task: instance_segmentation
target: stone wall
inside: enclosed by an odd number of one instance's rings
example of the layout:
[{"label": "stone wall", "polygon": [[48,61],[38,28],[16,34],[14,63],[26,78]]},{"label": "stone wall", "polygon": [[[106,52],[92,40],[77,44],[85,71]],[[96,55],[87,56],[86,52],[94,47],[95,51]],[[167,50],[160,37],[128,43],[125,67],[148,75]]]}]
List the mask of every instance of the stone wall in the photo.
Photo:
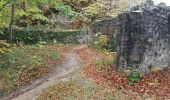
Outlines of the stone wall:
[{"label": "stone wall", "polygon": [[91,39],[91,34],[88,33],[90,33],[88,29],[83,29],[81,30],[80,30],[79,34],[75,35],[68,36],[66,39],[70,41],[73,41],[80,44],[87,44]]},{"label": "stone wall", "polygon": [[152,6],[148,9],[144,9],[143,14],[142,22],[143,34],[142,34],[146,42],[144,45],[145,51],[143,55],[142,63],[140,64],[139,69],[143,71],[146,71],[147,69],[147,65],[148,67],[150,63],[151,64],[158,67],[165,67],[169,65],[170,63],[170,34],[168,30],[170,29],[168,19],[169,21],[170,11],[170,7],[162,6]]},{"label": "stone wall", "polygon": [[168,7],[160,5],[156,6],[152,5],[153,6],[142,8],[137,8],[127,13],[124,13],[118,16],[117,18],[104,20],[103,21],[94,23],[92,28],[92,32],[95,33],[100,32],[107,35],[114,35],[117,37],[117,41],[118,45],[117,50],[118,54],[117,59],[117,64],[118,68],[122,69],[126,69],[130,67],[138,69],[143,72],[147,72],[148,70],[148,66],[151,65],[158,67],[165,67],[169,65],[170,63],[170,7]]},{"label": "stone wall", "polygon": [[[82,44],[87,43],[90,41],[91,34],[88,33],[90,33],[88,29],[74,30],[57,31],[44,30],[34,29],[15,29],[17,28],[13,29],[13,43],[17,43],[32,44],[38,43],[43,41],[44,42],[52,42],[56,43],[57,42],[61,42],[61,43],[63,42],[78,43]],[[9,35],[8,28],[3,28],[1,29],[0,30],[0,40],[5,40],[9,41]],[[4,34],[1,34],[2,33]]]},{"label": "stone wall", "polygon": [[99,33],[99,32],[105,35],[112,35],[114,33],[116,25],[115,24],[115,20],[117,19],[107,19],[100,21],[96,22],[93,24],[92,25],[92,33]]}]

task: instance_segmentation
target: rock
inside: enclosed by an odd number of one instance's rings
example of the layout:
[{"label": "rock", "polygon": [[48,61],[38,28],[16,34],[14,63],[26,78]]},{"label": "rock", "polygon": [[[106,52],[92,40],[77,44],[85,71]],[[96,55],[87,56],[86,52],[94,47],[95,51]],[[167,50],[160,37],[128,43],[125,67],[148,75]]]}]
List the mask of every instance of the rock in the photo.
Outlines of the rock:
[{"label": "rock", "polygon": [[129,76],[130,75],[132,71],[130,70],[124,70],[125,76]]},{"label": "rock", "polygon": [[157,72],[163,70],[163,69],[159,67],[153,66],[154,67],[150,68],[150,72]]},{"label": "rock", "polygon": [[167,15],[161,15],[162,18],[166,19],[167,17]]}]

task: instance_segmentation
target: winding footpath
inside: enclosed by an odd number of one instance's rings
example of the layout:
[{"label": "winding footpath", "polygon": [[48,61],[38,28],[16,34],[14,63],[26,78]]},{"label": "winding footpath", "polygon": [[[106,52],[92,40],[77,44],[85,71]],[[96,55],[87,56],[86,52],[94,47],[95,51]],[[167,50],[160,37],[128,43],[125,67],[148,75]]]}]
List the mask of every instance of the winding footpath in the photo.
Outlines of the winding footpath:
[{"label": "winding footpath", "polygon": [[78,55],[78,54],[75,53],[75,50],[80,49],[86,47],[86,45],[80,45],[76,47],[75,47],[68,53],[66,55],[65,61],[61,64],[53,69],[54,70],[50,72],[49,75],[46,76],[39,79],[38,79],[28,86],[24,87],[20,90],[14,93],[7,97],[2,98],[2,100],[35,100],[42,92],[44,90],[50,86],[52,86],[56,84],[57,83],[69,80],[75,77],[72,75],[76,70],[81,68],[80,59]]}]

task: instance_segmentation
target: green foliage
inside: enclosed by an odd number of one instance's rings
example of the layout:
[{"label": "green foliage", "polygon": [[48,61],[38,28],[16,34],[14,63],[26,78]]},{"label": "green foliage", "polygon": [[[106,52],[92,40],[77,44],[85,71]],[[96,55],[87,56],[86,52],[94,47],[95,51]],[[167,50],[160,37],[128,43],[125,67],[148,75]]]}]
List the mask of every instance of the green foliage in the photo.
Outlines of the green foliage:
[{"label": "green foliage", "polygon": [[97,15],[99,13],[100,9],[101,8],[99,3],[96,3],[92,4],[89,6],[83,9],[85,13],[86,13],[90,16]]},{"label": "green foliage", "polygon": [[79,7],[79,10],[82,8],[86,7],[95,2],[97,0],[62,0],[63,2],[69,4],[67,5],[72,5],[73,7],[78,9]]},{"label": "green foliage", "polygon": [[0,97],[4,96],[4,94],[2,90],[0,90]]},{"label": "green foliage", "polygon": [[131,74],[126,78],[130,81],[129,84],[131,86],[135,85],[135,83],[139,81],[141,78],[141,74],[139,72],[135,71],[131,72]]},{"label": "green foliage", "polygon": [[[143,0],[137,0],[139,1],[133,0],[117,0],[111,1],[113,0],[106,1],[109,2],[110,2],[111,8],[108,9],[107,5],[106,7],[103,0],[1,0],[0,3],[0,9],[3,8],[0,13],[0,23],[2,23],[0,26],[1,28],[6,27],[8,27],[10,20],[9,22],[11,10],[11,4],[14,4],[15,6],[15,21],[23,21],[24,19],[24,23],[31,27],[33,22],[31,21],[35,19],[39,21],[43,20],[44,21],[48,21],[48,23],[53,23],[49,21],[52,19],[47,15],[44,14],[44,11],[48,10],[49,10],[49,8],[53,8],[58,11],[60,12],[58,13],[54,13],[57,20],[57,16],[65,16],[70,19],[68,20],[71,21],[75,19],[72,19],[77,13],[82,14],[90,19],[90,21],[94,21],[96,19],[104,18],[105,16],[109,16],[114,17],[123,12],[126,11],[133,5],[139,4],[143,2]],[[7,3],[8,5],[4,7],[2,6],[5,4]],[[17,26],[19,25],[15,23],[16,27]],[[47,9],[44,10],[44,8],[48,8]],[[52,27],[52,24],[48,24],[51,25]],[[57,24],[59,24],[58,21]]]},{"label": "green foliage", "polygon": [[109,38],[109,40],[107,44],[107,50],[115,52],[117,47],[117,44],[116,37],[111,37],[113,38]]},{"label": "green foliage", "polygon": [[45,16],[41,14],[35,14],[32,16],[32,20],[40,20],[49,21],[49,19]]},{"label": "green foliage", "polygon": [[41,13],[42,11],[37,7],[33,7],[26,10],[29,11],[27,12],[34,14]]},{"label": "green foliage", "polygon": [[108,37],[105,35],[96,34],[91,44],[91,46],[97,49],[101,50],[105,50],[107,46],[108,41]]},{"label": "green foliage", "polygon": [[[36,60],[38,61],[34,62],[32,58],[35,58],[33,57],[27,57],[30,55],[26,55],[24,52],[28,51],[25,49],[31,49],[28,47],[26,47],[20,50],[19,48],[17,49],[15,49],[12,51],[3,55],[4,56],[1,56],[3,61],[1,65],[2,65],[1,68],[3,66],[4,69],[6,67],[4,66],[9,67],[15,67],[11,65],[15,65],[15,63],[21,63],[17,65],[20,66],[23,64],[25,64],[31,66],[38,65],[39,62],[42,62],[41,59],[37,58]],[[36,51],[35,47],[34,50]],[[7,62],[8,60],[8,64]]]},{"label": "green foliage", "polygon": [[[27,27],[31,27],[32,25],[36,23],[35,20],[38,21],[47,21],[49,23],[54,23],[49,20],[53,19],[47,15],[50,14],[51,16],[51,14],[55,15],[55,16],[57,20],[57,16],[65,16],[71,19],[72,19],[75,14],[75,13],[69,5],[67,5],[63,4],[63,2],[59,0],[56,1],[52,0],[14,0],[16,1],[10,0],[4,0],[0,1],[0,8],[4,5],[2,4],[8,3],[8,6],[5,7],[1,10],[0,15],[0,21],[2,24],[0,26],[1,28],[8,27],[9,23],[10,16],[11,10],[11,4],[14,4],[15,6],[14,16],[15,18],[15,22],[18,21],[15,24],[16,28],[17,26],[22,27],[23,21],[25,22],[23,23],[27,25]],[[52,10],[51,12],[51,7],[54,11],[54,9],[60,13],[54,13]],[[53,26],[50,24],[49,24],[49,25]],[[25,27],[24,24],[23,27]],[[45,13],[49,13],[47,14]],[[53,17],[54,19],[54,16]],[[20,24],[22,25],[19,25]]]},{"label": "green foliage", "polygon": [[[135,0],[95,0],[97,1],[84,8],[83,9],[83,13],[88,17],[94,21],[95,20],[101,19],[105,17],[116,17],[117,15],[127,11],[133,6],[138,5],[144,2],[146,0],[137,0],[139,1]],[[110,4],[109,5],[105,5],[106,1],[108,3],[106,4]]]},{"label": "green foliage", "polygon": [[9,19],[10,15],[9,16],[10,10],[11,9],[3,9],[0,13],[0,21],[1,25],[0,23],[0,28],[7,27],[9,23]]},{"label": "green foliage", "polygon": [[[24,30],[16,29],[14,30],[13,31],[13,42],[16,43],[23,42],[21,43],[29,44],[33,44],[37,43],[41,41],[49,42],[53,42],[53,40],[56,40],[58,42],[68,42],[68,41],[67,37],[69,36],[73,36],[78,34],[81,32],[76,30],[60,31],[61,32],[46,31],[47,32],[40,30]],[[8,40],[8,34],[4,34],[0,36],[0,39],[4,39]],[[6,33],[8,32],[8,29],[4,29],[3,32]],[[69,42],[75,42],[73,41],[69,40],[71,41]]]},{"label": "green foliage", "polygon": [[25,10],[19,9],[16,11],[16,18],[19,18],[23,16],[28,16],[29,14],[24,11]]},{"label": "green foliage", "polygon": [[62,3],[56,3],[55,7],[54,8],[59,10],[61,15],[63,15],[67,16],[71,19],[75,14],[75,13],[69,5],[65,5]]},{"label": "green foliage", "polygon": [[0,48],[6,47],[4,48],[9,48],[11,45],[4,40],[0,40]]},{"label": "green foliage", "polygon": [[0,54],[5,53],[11,51],[11,49],[12,45],[8,43],[6,43],[8,42],[4,40],[0,40]]},{"label": "green foliage", "polygon": [[91,41],[91,46],[97,49],[102,50],[112,51],[116,51],[117,44],[116,39],[115,37],[109,38],[108,39],[107,35],[101,35],[101,33],[99,33],[95,35],[92,42]]},{"label": "green foliage", "polygon": [[60,55],[54,51],[49,51],[49,53],[47,55],[53,59],[56,60],[58,60]]}]

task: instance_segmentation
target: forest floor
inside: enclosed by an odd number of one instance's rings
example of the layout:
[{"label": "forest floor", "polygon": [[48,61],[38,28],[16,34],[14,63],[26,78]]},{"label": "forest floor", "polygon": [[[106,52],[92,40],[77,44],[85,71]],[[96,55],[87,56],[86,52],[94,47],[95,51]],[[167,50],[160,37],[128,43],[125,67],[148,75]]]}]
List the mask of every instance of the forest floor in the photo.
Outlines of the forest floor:
[{"label": "forest floor", "polygon": [[76,70],[74,69],[79,69],[81,66],[78,55],[74,52],[74,50],[80,48],[84,47],[84,45],[80,45],[82,46],[77,46],[73,48],[72,47],[68,48],[61,48],[53,46],[49,46],[49,48],[50,48],[57,51],[57,52],[61,52],[64,53],[64,59],[63,63],[62,63],[56,67],[54,67],[54,69],[46,76],[36,80],[26,87],[23,88],[18,91],[11,94],[10,96],[2,98],[5,100],[23,100],[34,100],[36,96],[40,94],[42,91],[48,87],[53,85],[59,82],[68,80],[73,77],[72,76],[71,74]]},{"label": "forest floor", "polygon": [[[59,52],[63,52],[65,56],[64,60],[61,64],[56,67],[46,76],[36,80],[32,83],[24,88],[14,93],[7,97],[3,98],[5,100],[61,100],[115,100],[157,100],[155,99],[162,100],[167,100],[170,98],[169,89],[168,89],[170,85],[169,81],[169,71],[165,72],[162,72],[158,79],[162,79],[162,82],[160,85],[158,84],[151,86],[146,85],[152,81],[157,80],[157,76],[154,80],[148,81],[149,79],[147,77],[152,78],[154,77],[146,76],[146,84],[140,82],[136,85],[132,87],[128,86],[128,81],[125,77],[123,73],[121,72],[114,71],[113,66],[113,62],[115,58],[115,53],[103,52],[95,49],[89,48],[85,45],[77,45],[79,46],[69,47],[65,49],[54,46],[50,46],[48,47]],[[157,89],[158,86],[159,88],[161,84],[165,87],[161,87],[159,92],[161,96],[157,95],[155,92],[151,95],[147,94],[152,90]],[[137,90],[143,90],[144,85],[141,84],[145,84],[147,88],[148,87],[152,87],[144,94]],[[165,79],[161,78],[163,75]],[[154,74],[158,76],[155,72]],[[145,80],[145,78],[142,79]]]}]

